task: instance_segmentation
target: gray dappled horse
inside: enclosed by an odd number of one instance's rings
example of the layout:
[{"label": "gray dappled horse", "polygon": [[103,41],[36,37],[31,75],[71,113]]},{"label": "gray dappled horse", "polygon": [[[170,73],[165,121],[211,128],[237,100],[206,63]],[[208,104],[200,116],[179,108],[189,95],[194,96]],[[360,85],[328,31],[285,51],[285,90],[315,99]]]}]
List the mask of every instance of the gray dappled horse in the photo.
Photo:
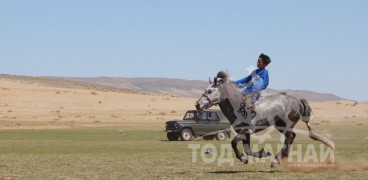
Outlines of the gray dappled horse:
[{"label": "gray dappled horse", "polygon": [[[229,79],[227,74],[223,72],[219,72],[216,78],[214,78],[214,82],[210,81],[210,85],[205,91],[201,98],[196,103],[197,110],[202,110],[207,109],[214,105],[218,104],[221,110],[226,117],[230,121],[231,125],[238,134],[234,138],[231,143],[236,156],[243,163],[248,163],[247,155],[260,158],[264,157],[271,156],[271,153],[267,152],[263,149],[258,152],[252,152],[250,149],[250,134],[246,132],[248,125],[246,119],[249,114],[246,112],[251,112],[252,122],[255,127],[255,132],[258,132],[273,126],[281,133],[285,136],[284,146],[271,163],[271,167],[274,167],[280,163],[281,159],[287,158],[290,150],[290,148],[296,135],[293,131],[294,127],[300,119],[307,124],[309,132],[309,136],[311,139],[319,141],[334,150],[335,148],[334,143],[325,136],[316,132],[310,127],[309,123],[312,111],[308,103],[305,99],[299,99],[284,93],[273,94],[265,96],[261,96],[254,104],[254,111],[250,111],[244,110],[250,105],[244,100],[244,96],[242,92],[243,89],[232,83]],[[245,155],[239,152],[237,145],[239,141],[243,141]]]}]

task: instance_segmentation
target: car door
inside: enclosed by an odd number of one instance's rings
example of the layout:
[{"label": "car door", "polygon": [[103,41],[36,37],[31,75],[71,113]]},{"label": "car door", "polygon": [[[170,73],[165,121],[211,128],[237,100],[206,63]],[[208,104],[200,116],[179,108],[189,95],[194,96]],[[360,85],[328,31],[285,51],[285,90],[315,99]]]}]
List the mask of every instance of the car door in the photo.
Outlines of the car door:
[{"label": "car door", "polygon": [[216,132],[220,129],[221,125],[220,124],[220,120],[216,112],[207,112],[207,133],[211,133],[216,134]]},{"label": "car door", "polygon": [[208,122],[207,117],[208,116],[207,113],[209,112],[204,111],[200,113],[199,114],[198,120],[194,128],[194,130],[196,134],[201,136],[208,133],[209,120]]},{"label": "car door", "polygon": [[201,135],[205,135],[211,132],[214,127],[210,127],[213,125],[213,120],[211,112],[205,111],[204,111],[199,114],[199,118],[198,122],[195,127],[196,129],[196,134]]}]

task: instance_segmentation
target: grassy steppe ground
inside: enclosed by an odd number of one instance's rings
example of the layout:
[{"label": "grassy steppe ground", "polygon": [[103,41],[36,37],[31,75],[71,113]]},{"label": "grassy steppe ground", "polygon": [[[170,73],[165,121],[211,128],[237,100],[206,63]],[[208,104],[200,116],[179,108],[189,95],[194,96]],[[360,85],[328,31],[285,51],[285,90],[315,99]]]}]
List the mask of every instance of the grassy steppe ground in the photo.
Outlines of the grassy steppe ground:
[{"label": "grassy steppe ground", "polygon": [[[207,164],[201,158],[201,152],[197,152],[197,163],[192,163],[192,151],[187,145],[198,144],[202,147],[206,144],[210,143],[216,146],[219,152],[221,144],[230,144],[229,140],[224,142],[195,140],[190,142],[168,142],[162,128],[157,124],[132,124],[131,127],[119,126],[112,127],[41,130],[20,129],[16,130],[0,130],[0,179],[106,179],[159,179],[163,178],[220,179],[319,179],[363,179],[368,176],[367,164],[359,160],[368,158],[366,151],[368,147],[366,136],[366,126],[346,127],[340,124],[326,126],[317,128],[327,129],[334,135],[333,140],[335,141],[337,150],[335,155],[339,158],[338,168],[325,172],[319,172],[314,169],[312,173],[291,171],[281,168],[271,169],[269,160],[263,163],[254,162],[245,165],[236,160],[234,166],[228,163],[218,166],[217,162]],[[298,135],[294,143],[305,145],[310,143],[318,145],[319,144],[302,135]],[[273,133],[273,138],[267,141],[275,145],[279,137],[278,133]],[[354,131],[346,131],[352,127]],[[302,146],[304,153],[306,146]],[[147,131],[147,127],[152,129]]]}]

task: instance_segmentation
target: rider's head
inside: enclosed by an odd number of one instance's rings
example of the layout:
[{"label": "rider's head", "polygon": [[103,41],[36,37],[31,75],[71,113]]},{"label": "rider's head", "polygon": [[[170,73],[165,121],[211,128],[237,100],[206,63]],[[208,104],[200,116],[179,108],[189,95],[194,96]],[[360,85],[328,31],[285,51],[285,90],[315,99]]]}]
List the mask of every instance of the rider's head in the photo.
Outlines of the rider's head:
[{"label": "rider's head", "polygon": [[224,71],[219,71],[217,74],[217,78],[227,79],[227,75],[228,76],[226,72]]},{"label": "rider's head", "polygon": [[270,63],[271,63],[271,61],[270,57],[262,53],[261,55],[260,53],[260,55],[257,62],[257,67],[260,69],[265,69],[266,66]]}]

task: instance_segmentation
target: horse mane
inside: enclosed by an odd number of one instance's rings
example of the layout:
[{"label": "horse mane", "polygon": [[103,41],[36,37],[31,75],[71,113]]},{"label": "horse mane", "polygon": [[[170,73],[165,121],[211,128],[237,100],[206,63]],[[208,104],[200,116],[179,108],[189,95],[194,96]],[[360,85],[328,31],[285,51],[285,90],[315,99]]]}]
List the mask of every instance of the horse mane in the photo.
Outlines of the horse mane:
[{"label": "horse mane", "polygon": [[[221,79],[221,89],[224,90],[225,90],[224,93],[221,93],[222,95],[233,99],[238,101],[242,101],[244,98],[248,98],[250,96],[244,96],[243,92],[246,87],[240,87],[231,81],[227,72],[223,71],[219,71],[217,74],[217,79]],[[281,92],[283,93],[278,93],[286,96],[291,96],[285,92]],[[250,92],[249,94],[256,93],[254,92]],[[261,100],[260,98],[258,102],[262,101]],[[224,94],[225,92],[227,94]]]},{"label": "horse mane", "polygon": [[223,80],[221,85],[223,89],[226,89],[227,91],[227,95],[232,97],[232,98],[241,100],[243,95],[242,90],[243,92],[243,88],[238,87],[238,86],[231,81],[227,72],[223,71],[219,71],[217,74],[217,79],[221,79]]}]

